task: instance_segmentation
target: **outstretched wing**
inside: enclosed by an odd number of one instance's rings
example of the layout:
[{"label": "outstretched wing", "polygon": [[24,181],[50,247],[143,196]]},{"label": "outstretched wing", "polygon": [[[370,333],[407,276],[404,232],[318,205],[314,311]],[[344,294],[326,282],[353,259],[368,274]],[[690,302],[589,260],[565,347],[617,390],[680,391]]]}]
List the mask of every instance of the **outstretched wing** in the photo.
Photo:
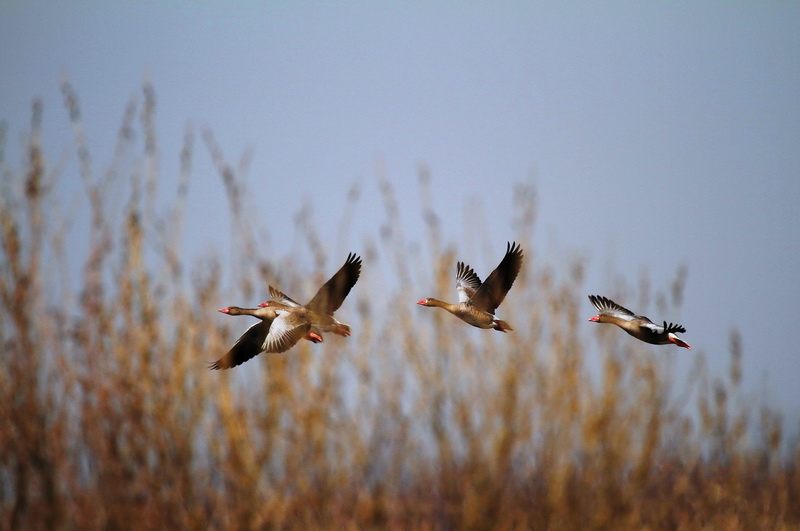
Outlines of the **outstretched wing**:
[{"label": "outstretched wing", "polygon": [[521,268],[523,257],[521,247],[515,243],[508,243],[506,252],[501,262],[486,279],[470,300],[475,307],[493,314],[497,307],[501,304],[514,282]]},{"label": "outstretched wing", "polygon": [[[589,295],[588,298],[597,311],[604,314],[611,315],[626,321],[630,321],[638,317],[634,313],[611,300],[603,296]],[[648,321],[650,319],[644,318]]]},{"label": "outstretched wing", "polygon": [[319,289],[317,293],[306,306],[309,309],[331,315],[340,307],[352,288],[359,278],[362,264],[361,258],[354,253],[349,253],[346,261],[342,267]]},{"label": "outstretched wing", "polygon": [[476,292],[482,285],[481,281],[479,277],[470,266],[462,262],[458,262],[457,267],[456,287],[460,303],[466,302],[473,297]]},{"label": "outstretched wing", "polygon": [[269,292],[272,299],[273,300],[286,306],[296,307],[300,307],[301,305],[280,291],[270,285],[269,288]]},{"label": "outstretched wing", "polygon": [[272,320],[262,320],[249,328],[236,342],[226,354],[209,366],[209,369],[215,370],[228,369],[239,365],[251,359],[263,351],[263,346],[270,330]]},{"label": "outstretched wing", "polygon": [[686,328],[679,324],[668,323],[664,320],[664,329],[666,333],[686,333]]},{"label": "outstretched wing", "polygon": [[263,350],[272,353],[279,353],[291,349],[310,329],[311,325],[307,320],[302,320],[295,314],[291,311],[285,310],[277,310],[277,316],[273,321],[268,334],[263,344]]}]

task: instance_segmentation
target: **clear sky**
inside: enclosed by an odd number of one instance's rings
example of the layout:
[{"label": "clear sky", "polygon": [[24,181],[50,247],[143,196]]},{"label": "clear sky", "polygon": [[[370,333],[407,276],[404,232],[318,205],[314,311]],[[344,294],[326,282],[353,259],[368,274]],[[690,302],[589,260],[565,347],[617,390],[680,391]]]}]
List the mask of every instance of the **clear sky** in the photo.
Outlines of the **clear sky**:
[{"label": "clear sky", "polygon": [[[729,330],[738,326],[744,337],[745,376],[754,390],[798,417],[800,363],[796,319],[800,285],[800,4],[791,2],[51,2],[10,0],[0,3],[0,118],[8,125],[10,150],[19,148],[19,136],[29,128],[31,99],[41,96],[45,107],[45,149],[58,155],[75,151],[58,84],[67,75],[80,97],[89,140],[98,168],[109,163],[125,106],[149,78],[157,96],[157,130],[162,173],[176,172],[185,127],[210,128],[230,161],[252,150],[248,176],[251,202],[271,208],[286,207],[289,218],[305,204],[311,204],[322,234],[336,241],[337,224],[349,189],[356,183],[364,185],[349,238],[330,253],[344,255],[385,220],[374,179],[383,170],[398,192],[408,240],[423,239],[419,218],[418,165],[430,168],[435,203],[445,237],[456,243],[465,241],[465,210],[477,197],[483,202],[487,226],[499,256],[509,238],[514,184],[535,183],[539,204],[536,236],[540,252],[558,259],[575,253],[588,258],[587,291],[609,295],[615,282],[603,276],[610,270],[629,277],[633,286],[644,269],[656,288],[666,288],[682,263],[690,270],[681,316],[649,316],[683,322],[690,331],[684,336],[699,352],[714,353],[711,366],[726,367]],[[225,209],[218,176],[198,138],[189,218],[198,240],[215,242],[224,251],[225,226],[211,209]],[[74,154],[65,167],[66,179],[78,179]],[[474,265],[482,271],[493,266],[481,256]],[[292,243],[273,242],[278,252],[287,253]],[[586,318],[594,312],[586,300]]]}]

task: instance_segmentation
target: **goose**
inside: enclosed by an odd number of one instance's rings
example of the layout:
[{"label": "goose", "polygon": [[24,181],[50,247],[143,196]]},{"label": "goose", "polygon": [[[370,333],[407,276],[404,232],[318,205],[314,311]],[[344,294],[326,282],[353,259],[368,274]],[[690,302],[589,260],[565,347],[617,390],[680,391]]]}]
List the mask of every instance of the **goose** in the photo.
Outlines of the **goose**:
[{"label": "goose", "polygon": [[639,316],[604,296],[589,295],[589,300],[599,313],[588,320],[592,322],[614,324],[626,331],[630,335],[638,339],[651,344],[661,345],[673,343],[679,347],[691,350],[691,346],[676,335],[676,333],[685,333],[686,329],[682,325],[663,322],[663,325],[657,325],[645,316]]},{"label": "goose", "polygon": [[483,329],[494,329],[503,333],[514,329],[506,322],[495,318],[494,314],[497,307],[501,304],[514,282],[521,268],[523,257],[523,253],[518,243],[507,243],[507,251],[499,264],[483,283],[471,267],[461,261],[457,263],[456,274],[456,287],[459,299],[458,304],[448,303],[431,297],[420,300],[416,303],[423,306],[442,308],[471,325]]},{"label": "goose", "polygon": [[324,284],[319,289],[315,296],[305,305],[301,305],[273,286],[269,286],[270,300],[259,305],[261,307],[270,307],[296,313],[303,319],[308,320],[311,324],[311,330],[320,336],[324,332],[329,332],[346,337],[351,335],[350,326],[337,320],[333,315],[336,310],[340,308],[344,300],[359,279],[362,263],[361,258],[354,253],[349,253],[344,265]]},{"label": "goose", "polygon": [[298,314],[275,308],[241,308],[237,306],[231,306],[218,311],[231,315],[249,315],[259,318],[261,321],[251,326],[236,342],[226,354],[209,366],[211,370],[229,369],[237,366],[251,359],[262,352],[273,353],[280,353],[289,350],[301,339],[305,337],[313,342],[321,342],[322,338],[311,330],[311,323]]}]

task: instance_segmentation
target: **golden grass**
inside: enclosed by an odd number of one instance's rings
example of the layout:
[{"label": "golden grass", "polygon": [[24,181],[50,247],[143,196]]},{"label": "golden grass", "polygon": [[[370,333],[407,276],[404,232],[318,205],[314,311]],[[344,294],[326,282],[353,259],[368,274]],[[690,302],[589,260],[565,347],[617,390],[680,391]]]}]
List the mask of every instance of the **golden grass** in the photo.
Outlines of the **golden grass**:
[{"label": "golden grass", "polygon": [[[5,529],[354,528],[431,529],[447,528],[616,529],[797,529],[800,525],[800,482],[797,441],[786,442],[779,414],[766,408],[756,414],[741,401],[741,342],[732,334],[730,374],[707,376],[701,357],[691,382],[674,382],[664,352],[604,327],[585,334],[583,262],[575,260],[564,272],[533,253],[534,193],[524,185],[516,193],[513,236],[527,250],[524,269],[502,308],[516,332],[473,331],[445,312],[416,307],[411,300],[369,299],[387,283],[384,268],[423,296],[452,293],[452,273],[458,256],[441,236],[425,169],[419,171],[426,235],[425,254],[435,259],[433,272],[413,263],[388,178],[377,176],[389,223],[363,250],[364,273],[339,314],[355,328],[349,339],[331,338],[323,345],[301,344],[284,355],[263,355],[223,374],[206,369],[249,324],[245,321],[220,319],[215,303],[258,302],[270,281],[301,298],[337,268],[344,257],[330,256],[305,215],[297,223],[315,258],[314,283],[302,282],[302,270],[290,259],[267,261],[257,253],[258,229],[247,224],[240,173],[225,161],[210,132],[202,135],[227,189],[237,255],[230,266],[219,259],[187,262],[179,250],[194,149],[194,132],[187,130],[174,202],[162,213],[154,199],[167,176],[158,175],[153,89],[146,85],[141,108],[132,102],[125,114],[112,167],[100,176],[93,165],[76,95],[67,82],[62,87],[75,134],[79,165],[91,214],[84,257],[69,256],[68,249],[85,237],[69,229],[55,193],[59,171],[49,167],[41,143],[42,107],[35,102],[24,168],[13,171],[5,159],[5,133],[0,140],[2,175],[0,298],[2,304],[0,394],[0,520]],[[135,144],[132,131],[144,138],[139,164],[129,169],[121,161]],[[663,300],[679,306],[686,272],[682,269]],[[114,185],[127,190],[120,210],[112,210]],[[77,287],[67,265],[78,257],[83,267]],[[219,278],[237,278],[232,293]],[[637,290],[647,298],[647,282]]]}]

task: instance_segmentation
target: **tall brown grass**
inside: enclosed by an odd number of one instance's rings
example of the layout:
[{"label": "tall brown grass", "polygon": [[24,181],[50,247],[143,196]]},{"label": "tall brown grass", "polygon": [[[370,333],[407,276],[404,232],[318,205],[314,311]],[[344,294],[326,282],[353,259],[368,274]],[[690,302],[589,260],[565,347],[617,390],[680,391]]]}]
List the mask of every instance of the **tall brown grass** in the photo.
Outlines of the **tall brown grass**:
[{"label": "tall brown grass", "polygon": [[[313,272],[288,257],[264,259],[258,226],[249,221],[241,170],[228,162],[209,131],[201,135],[227,190],[233,238],[233,259],[183,256],[184,220],[196,146],[194,130],[187,130],[177,179],[159,173],[154,90],[146,84],[141,101],[128,105],[109,169],[99,174],[84,130],[78,96],[66,82],[62,89],[75,136],[78,166],[90,215],[86,232],[69,228],[78,222],[55,193],[64,175],[42,150],[42,104],[34,103],[23,168],[15,169],[5,158],[5,133],[0,139],[2,178],[0,300],[2,304],[0,390],[0,522],[7,529],[325,528],[740,529],[795,529],[800,527],[800,482],[797,440],[787,441],[778,412],[754,409],[741,399],[741,341],[732,332],[730,374],[709,375],[700,356],[691,380],[675,382],[665,349],[652,348],[604,326],[585,334],[584,260],[556,266],[534,252],[535,192],[525,185],[515,191],[514,235],[527,251],[524,269],[502,309],[516,330],[508,335],[473,330],[445,313],[416,307],[401,286],[414,286],[412,297],[450,293],[457,254],[441,233],[427,169],[420,169],[421,213],[428,234],[407,241],[391,181],[379,171],[377,179],[388,222],[358,250],[364,257],[364,275],[339,313],[354,326],[353,337],[300,346],[283,355],[263,355],[230,372],[211,372],[205,365],[223,353],[248,323],[218,315],[218,304],[259,303],[271,281],[290,293],[309,294],[340,264],[301,210],[297,229],[315,258]],[[686,270],[680,270],[674,284],[654,294],[666,311],[679,307]],[[645,279],[640,287],[618,286],[629,301],[637,292],[645,303],[651,289]],[[388,298],[369,296],[396,285]],[[80,259],[81,272],[69,270]]]}]

